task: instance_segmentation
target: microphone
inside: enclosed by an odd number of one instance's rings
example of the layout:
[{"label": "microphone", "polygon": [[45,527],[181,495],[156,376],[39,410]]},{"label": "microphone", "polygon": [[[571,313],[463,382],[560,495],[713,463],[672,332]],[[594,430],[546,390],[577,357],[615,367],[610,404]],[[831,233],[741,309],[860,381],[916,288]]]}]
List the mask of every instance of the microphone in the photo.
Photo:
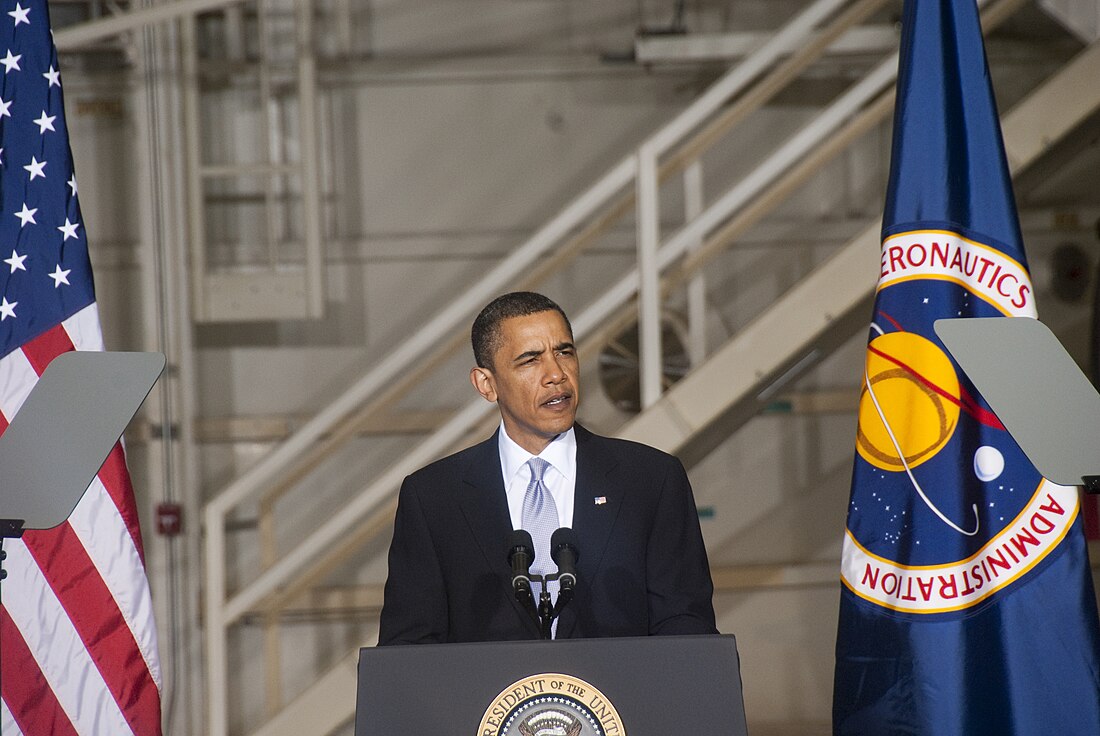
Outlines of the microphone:
[{"label": "microphone", "polygon": [[518,599],[523,600],[531,596],[530,567],[534,560],[535,555],[533,547],[533,541],[530,533],[522,529],[518,529],[511,532],[506,539],[508,551],[508,562],[512,570],[512,583],[513,589]]},{"label": "microphone", "polygon": [[561,593],[571,595],[576,585],[576,563],[579,558],[579,552],[577,542],[577,536],[572,528],[563,527],[556,530],[552,535],[550,545],[551,557],[558,568],[558,577]]}]

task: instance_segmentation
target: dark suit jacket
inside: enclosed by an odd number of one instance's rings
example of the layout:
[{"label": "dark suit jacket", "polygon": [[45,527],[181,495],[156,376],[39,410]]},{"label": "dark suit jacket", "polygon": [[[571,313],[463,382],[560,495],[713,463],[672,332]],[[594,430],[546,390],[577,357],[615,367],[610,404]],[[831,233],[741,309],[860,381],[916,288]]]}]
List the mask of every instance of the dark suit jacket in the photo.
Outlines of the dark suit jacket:
[{"label": "dark suit jacket", "polygon": [[[691,488],[682,464],[674,457],[641,444],[595,435],[576,425],[577,471],[573,528],[578,538],[577,587],[574,598],[560,615],[557,638],[716,633],[712,599],[713,588]],[[511,529],[496,435],[489,440],[432,464],[407,477],[400,492],[380,627],[379,644],[538,639],[538,627],[514,598],[505,540]]]}]

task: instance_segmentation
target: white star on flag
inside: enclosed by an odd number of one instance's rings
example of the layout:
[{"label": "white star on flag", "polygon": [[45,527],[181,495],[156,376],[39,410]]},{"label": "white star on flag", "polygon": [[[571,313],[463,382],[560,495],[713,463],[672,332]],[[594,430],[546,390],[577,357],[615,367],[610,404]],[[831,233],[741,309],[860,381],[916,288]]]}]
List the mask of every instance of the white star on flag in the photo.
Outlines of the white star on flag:
[{"label": "white star on flag", "polygon": [[42,111],[41,117],[32,121],[40,126],[40,134],[44,134],[46,130],[55,131],[53,123],[57,116],[47,116],[46,111]]},{"label": "white star on flag", "polygon": [[56,86],[60,87],[60,72],[50,65],[48,71],[41,75],[48,80],[48,86],[51,87]]},{"label": "white star on flag", "polygon": [[67,183],[71,190],[72,195],[75,196],[77,193],[77,183],[75,177],[75,171],[70,178]]},{"label": "white star on flag", "polygon": [[0,64],[3,64],[5,68],[5,75],[13,70],[21,71],[19,63],[23,55],[13,55],[10,49],[8,49],[6,57],[0,60]]},{"label": "white star on flag", "polygon": [[8,259],[4,259],[4,262],[10,265],[10,273],[14,274],[16,270],[20,270],[27,271],[24,262],[27,257],[27,254],[19,255],[14,249],[11,255]]},{"label": "white star on flag", "polygon": [[21,220],[21,227],[25,226],[28,222],[31,224],[36,224],[35,215],[39,210],[36,208],[28,208],[25,202],[23,203],[21,211],[13,214]]},{"label": "white star on flag", "polygon": [[75,239],[78,237],[76,231],[79,223],[71,223],[66,216],[65,224],[56,228],[64,234],[63,242],[71,238]]},{"label": "white star on flag", "polygon": [[56,270],[48,275],[55,281],[55,288],[58,288],[63,283],[69,286],[68,276],[71,271],[70,269],[61,269],[60,264],[58,264],[55,269]]},{"label": "white star on flag", "polygon": [[18,302],[9,302],[7,298],[4,296],[0,302],[0,323],[9,317],[16,318],[16,315],[14,309]]},{"label": "white star on flag", "polygon": [[30,173],[30,180],[32,181],[37,177],[46,178],[43,170],[47,162],[45,161],[39,162],[33,155],[31,163],[23,167],[27,171]]},{"label": "white star on flag", "polygon": [[28,17],[31,8],[24,8],[17,2],[15,9],[7,14],[14,19],[14,25],[17,26],[21,23],[30,24]]},{"label": "white star on flag", "polygon": [[0,117],[11,117],[10,108],[12,101],[6,101],[0,98]]}]

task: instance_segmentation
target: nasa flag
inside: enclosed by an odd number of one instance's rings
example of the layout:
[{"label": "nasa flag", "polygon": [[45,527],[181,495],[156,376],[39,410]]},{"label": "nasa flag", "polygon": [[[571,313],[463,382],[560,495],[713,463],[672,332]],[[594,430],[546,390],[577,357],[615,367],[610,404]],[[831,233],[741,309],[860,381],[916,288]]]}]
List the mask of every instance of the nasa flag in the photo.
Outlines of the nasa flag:
[{"label": "nasa flag", "polygon": [[1100,634],[1076,487],[1058,486],[1040,476],[936,337],[932,323],[947,317],[1037,316],[974,0],[907,0],[905,4],[891,168],[884,216],[880,274],[862,382],[852,486],[842,560],[842,584],[834,689],[833,728],[838,736],[1018,734],[1100,734]]}]

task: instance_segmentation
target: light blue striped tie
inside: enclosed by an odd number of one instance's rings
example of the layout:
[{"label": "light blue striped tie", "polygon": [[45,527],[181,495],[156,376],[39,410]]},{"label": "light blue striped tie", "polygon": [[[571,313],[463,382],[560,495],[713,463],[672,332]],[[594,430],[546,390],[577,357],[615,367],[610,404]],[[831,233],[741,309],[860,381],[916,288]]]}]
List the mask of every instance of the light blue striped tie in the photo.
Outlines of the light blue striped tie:
[{"label": "light blue striped tie", "polygon": [[[550,539],[559,524],[558,515],[555,502],[543,479],[546,469],[550,466],[548,462],[538,457],[532,457],[527,463],[531,470],[531,478],[523,500],[521,519],[522,527],[530,533],[534,544],[535,559],[530,572],[540,575],[548,574],[556,569],[552,562],[550,552]],[[555,581],[547,586],[552,598],[556,598],[559,583]],[[538,584],[532,583],[533,591],[539,591]]]}]

